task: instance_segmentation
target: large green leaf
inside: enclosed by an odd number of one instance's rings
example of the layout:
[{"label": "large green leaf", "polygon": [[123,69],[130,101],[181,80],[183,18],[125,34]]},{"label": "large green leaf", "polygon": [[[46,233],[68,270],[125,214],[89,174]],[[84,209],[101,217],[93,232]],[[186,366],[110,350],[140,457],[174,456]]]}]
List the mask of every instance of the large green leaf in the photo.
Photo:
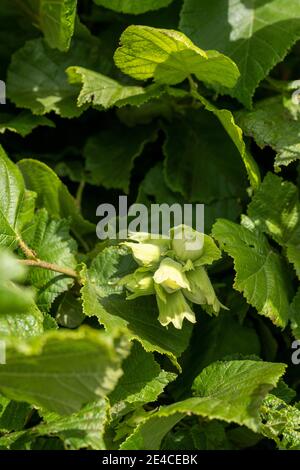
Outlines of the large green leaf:
[{"label": "large green leaf", "polygon": [[209,49],[216,49],[226,54],[234,60],[240,69],[241,76],[236,86],[232,91],[226,90],[238,99],[250,108],[253,94],[260,81],[266,77],[271,69],[285,57],[291,47],[300,37],[300,17],[298,0],[290,0],[287,5],[286,0],[218,0],[212,1],[186,0],[182,11],[180,27],[195,43],[201,47]]},{"label": "large green leaf", "polygon": [[68,83],[67,76],[65,70],[68,66],[76,65],[86,67],[96,65],[99,58],[99,46],[93,42],[77,39],[73,40],[68,54],[63,53],[49,48],[43,39],[37,39],[26,42],[24,46],[13,55],[8,72],[7,81],[7,96],[19,107],[29,109],[35,114],[41,115],[53,111],[63,117],[77,117],[84,111],[84,107],[78,108],[76,101],[80,89]]},{"label": "large green leaf", "polygon": [[24,207],[25,191],[24,181],[21,173],[17,166],[10,161],[2,147],[0,145],[0,185],[1,189],[0,194],[0,225],[1,229],[0,236],[0,246],[13,246],[18,238],[18,229],[21,224],[21,215]]},{"label": "large green leaf", "polygon": [[148,11],[155,10],[168,6],[173,0],[112,0],[93,0],[96,4],[110,9],[116,11],[129,14],[139,14],[144,13]]},{"label": "large green leaf", "polygon": [[165,168],[166,180],[171,189],[180,193],[189,201],[207,203],[232,197],[237,198],[243,196],[246,183],[246,173],[237,150],[225,131],[214,116],[205,110],[190,110],[187,114],[174,120],[164,127],[167,135],[167,139],[164,145],[164,152],[166,156]]},{"label": "large green leaf", "polygon": [[[254,328],[249,324],[245,322],[242,325],[239,319],[242,314],[242,310],[239,304],[237,307],[229,305],[231,312],[225,312],[217,318],[202,314],[195,328],[190,342],[190,346],[184,354],[181,364],[183,371],[176,381],[177,386],[173,391],[173,395],[178,399],[182,399],[190,389],[193,381],[198,374],[206,367],[210,364],[218,360],[223,360],[226,356],[241,355],[246,356],[253,355],[260,356],[261,352],[261,348],[258,335]],[[197,361],[194,360],[197,356]]]},{"label": "large green leaf", "polygon": [[289,305],[289,285],[282,259],[271,247],[268,243],[264,235],[256,230],[252,231],[245,227],[226,220],[220,219],[214,225],[212,233],[221,246],[234,260],[234,266],[236,273],[234,287],[244,295],[248,303],[256,308],[258,313],[270,318],[275,325],[282,327],[286,325],[288,319]]},{"label": "large green leaf", "polygon": [[289,260],[294,266],[299,279],[300,279],[300,207],[298,190],[294,184],[284,180],[278,176],[269,172],[255,194],[248,208],[248,214],[258,228],[268,234],[278,243],[283,247]]},{"label": "large green leaf", "polygon": [[58,218],[70,218],[71,222],[71,228],[75,235],[83,236],[87,233],[94,231],[94,225],[83,218],[78,208],[74,199],[69,192],[67,188],[58,177],[54,171],[44,163],[37,160],[25,159],[18,162],[18,165],[23,175],[27,188],[37,193],[38,197],[36,202],[38,207],[47,209],[48,213],[52,216]]},{"label": "large green leaf", "polygon": [[103,332],[81,327],[83,328],[74,332],[67,331],[50,332],[26,342],[20,341],[7,342],[6,364],[0,367],[0,389],[4,395],[16,400],[29,402],[60,414],[69,414],[77,411],[85,404],[103,396],[113,389],[122,372],[120,367],[121,361],[127,354],[127,345],[122,337],[114,339]]},{"label": "large green leaf", "polygon": [[82,276],[84,285],[81,291],[83,300],[83,309],[86,315],[98,317],[100,323],[104,325],[108,332],[112,332],[116,329],[123,328],[127,330],[130,338],[138,340],[147,352],[157,351],[162,354],[166,354],[176,363],[176,359],[187,347],[191,332],[191,325],[186,323],[181,331],[177,330],[172,326],[166,328],[159,324],[157,305],[154,297],[149,297],[146,302],[140,298],[133,300],[126,300],[122,294],[122,288],[117,285],[118,280],[133,270],[135,265],[130,255],[126,255],[125,251],[117,247],[112,247],[106,249],[94,259],[89,269],[83,269]]},{"label": "large green leaf", "polygon": [[121,446],[122,449],[138,450],[137,449],[155,450],[159,449],[162,438],[176,423],[186,415],[194,414],[210,419],[218,419],[246,426],[257,432],[260,424],[259,408],[268,391],[275,387],[279,379],[283,375],[286,366],[282,364],[247,360],[237,360],[213,363],[205,369],[196,379],[193,386],[194,397],[165,407],[161,407],[159,411],[151,415],[138,425],[134,431]]},{"label": "large green leaf", "polygon": [[120,41],[121,46],[116,51],[114,57],[116,65],[126,74],[138,79],[143,80],[153,78],[158,82],[166,84],[178,84],[193,74],[200,80],[212,84],[222,84],[230,87],[234,86],[238,78],[239,74],[237,67],[229,58],[215,51],[204,51],[196,46],[183,34],[174,30],[159,29],[146,26],[129,26],[122,35]]},{"label": "large green leaf", "polygon": [[276,151],[275,168],[287,165],[293,161],[300,159],[300,126],[299,122],[300,112],[299,105],[292,102],[292,100],[279,96],[269,98],[257,103],[252,111],[242,111],[237,114],[238,123],[242,128],[246,135],[252,136],[258,145],[263,148],[268,145]]},{"label": "large green leaf", "polygon": [[86,159],[86,168],[91,174],[91,180],[94,184],[101,185],[107,188],[116,188],[121,189],[128,194],[131,174],[135,159],[141,155],[147,143],[154,141],[157,136],[156,128],[153,126],[136,126],[133,130],[124,126],[116,124],[108,129],[100,131],[96,135],[89,138],[84,149],[84,155]]}]

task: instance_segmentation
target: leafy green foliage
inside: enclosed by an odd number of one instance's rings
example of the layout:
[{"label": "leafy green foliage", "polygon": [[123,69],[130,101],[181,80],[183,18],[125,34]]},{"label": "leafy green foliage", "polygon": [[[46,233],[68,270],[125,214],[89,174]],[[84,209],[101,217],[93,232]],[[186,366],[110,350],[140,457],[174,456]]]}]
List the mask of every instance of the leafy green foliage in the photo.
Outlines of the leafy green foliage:
[{"label": "leafy green foliage", "polygon": [[[299,449],[300,271],[299,56],[300,22],[298,0],[90,0],[1,0],[0,5],[0,427],[0,450],[190,450]],[[123,235],[124,214],[118,212],[125,193],[127,198],[129,234]],[[158,215],[157,239],[149,236]],[[170,226],[166,231],[162,211],[167,210]],[[204,203],[204,226],[199,230],[200,212]],[[114,223],[119,238],[111,238]],[[177,214],[185,216],[177,223]]]},{"label": "leafy green foliage", "polygon": [[257,144],[261,147],[269,146],[276,150],[275,169],[283,165],[285,166],[300,158],[299,135],[299,125],[298,121],[299,115],[299,106],[290,99],[281,96],[269,98],[257,103],[253,111],[243,111],[238,114],[238,122],[246,134],[254,138]]},{"label": "leafy green foliage", "polygon": [[[124,301],[121,286],[117,283],[123,276],[131,271],[134,264],[131,257],[123,250],[116,249],[112,247],[105,250],[94,259],[90,268],[82,273],[83,281],[82,295],[83,301],[83,309],[86,315],[96,315],[108,331],[113,331],[117,328],[126,328],[130,337],[139,340],[146,351],[156,351],[168,355],[176,364],[176,357],[181,355],[188,343],[191,332],[191,328],[188,324],[179,332],[171,325],[167,330],[157,322],[158,313],[156,304],[151,298],[146,303],[138,298],[129,303]],[[143,311],[143,316],[139,315],[139,311]]]},{"label": "leafy green foliage", "polygon": [[[36,215],[31,226],[27,230],[24,239],[28,246],[33,250],[37,257],[47,262],[57,263],[62,267],[76,268],[76,260],[74,254],[76,250],[76,243],[69,235],[68,231],[69,227],[65,220],[51,220],[45,209],[41,209]],[[35,267],[30,267],[29,279],[32,285],[38,289],[37,303],[40,308],[45,311],[49,310],[52,303],[57,296],[68,289],[74,283],[71,278],[50,270],[42,270]]]},{"label": "leafy green foliage", "polygon": [[71,46],[69,53],[65,54],[49,48],[42,39],[37,39],[28,42],[14,54],[8,73],[7,89],[9,98],[19,107],[29,109],[35,114],[42,115],[53,111],[63,117],[71,118],[79,116],[84,110],[76,106],[77,88],[68,83],[67,77],[65,71],[67,67],[77,64],[83,66],[88,66],[92,64],[96,64],[97,56],[99,52],[98,45],[92,44],[81,39],[74,39]]},{"label": "leafy green foliage", "polygon": [[286,250],[286,256],[294,266],[299,279],[300,277],[300,254],[299,250],[300,244],[300,208],[298,190],[292,183],[283,180],[279,177],[269,173],[252,200],[248,208],[248,213],[251,218],[257,227],[268,234],[280,245]]},{"label": "leafy green foliage", "polygon": [[23,175],[28,189],[34,191],[37,195],[36,207],[45,208],[52,217],[70,219],[72,229],[75,234],[82,235],[93,231],[94,226],[83,218],[76,202],[69,192],[67,188],[52,170],[45,164],[36,160],[27,159],[19,161],[18,165]]},{"label": "leafy green foliage", "polygon": [[[173,191],[181,193],[187,200],[208,203],[229,198],[237,198],[243,196],[243,188],[239,181],[244,180],[244,188],[246,184],[244,169],[234,145],[215,117],[206,111],[196,110],[173,121],[166,128],[167,139],[163,148],[166,155],[165,168],[167,182]],[[190,141],[194,141],[191,149]],[[223,158],[225,151],[227,158]],[[198,158],[199,154],[203,158]]]},{"label": "leafy green foliage", "polygon": [[100,5],[113,10],[124,13],[133,14],[139,14],[144,13],[151,10],[156,10],[167,6],[174,0],[143,0],[142,2],[139,0],[94,0],[97,5]]},{"label": "leafy green foliage", "polygon": [[[127,128],[123,126],[117,126],[106,131],[99,132],[87,141],[84,151],[84,155],[86,159],[86,170],[91,173],[91,179],[94,184],[102,185],[107,188],[116,188],[121,189],[128,194],[131,172],[134,164],[134,160],[141,155],[146,144],[156,139],[156,129],[145,126],[136,127],[134,134],[131,128]],[[110,156],[109,161],[106,157],[108,152]]]},{"label": "leafy green foliage", "polygon": [[220,220],[213,226],[213,235],[218,240],[222,247],[234,260],[236,275],[234,287],[239,291],[243,293],[247,301],[257,309],[259,313],[270,318],[274,324],[284,327],[288,319],[289,302],[288,293],[289,292],[286,275],[284,268],[283,262],[279,255],[272,249],[263,235],[257,232],[225,220]]},{"label": "leafy green foliage", "polygon": [[122,35],[120,40],[121,46],[116,52],[114,58],[116,65],[125,73],[137,79],[144,80],[152,78],[161,83],[173,85],[180,83],[193,73],[200,80],[210,83],[218,83],[220,80],[229,87],[234,86],[239,75],[238,69],[230,59],[223,55],[215,51],[204,51],[198,48],[183,34],[176,31],[168,30],[162,30],[144,26],[130,26]]},{"label": "leafy green foliage", "polygon": [[227,2],[220,0],[214,2],[193,0],[185,0],[181,18],[181,29],[196,43],[206,48],[219,50],[230,57],[235,61],[242,75],[232,93],[246,106],[251,107],[253,94],[259,83],[277,63],[283,59],[291,47],[300,37],[300,26],[298,4],[298,0],[290,0],[288,8],[285,0],[278,0],[268,1],[256,0],[250,2],[231,0]]},{"label": "leafy green foliage", "polygon": [[20,6],[24,8],[24,12],[27,13],[34,23],[43,33],[48,44],[52,47],[63,51],[69,48],[71,39],[73,34],[76,14],[77,0],[59,0],[55,2],[48,0],[25,0],[23,5]]},{"label": "leafy green foliage", "polygon": [[116,338],[115,342],[103,332],[98,332],[86,328],[73,332],[49,332],[26,343],[13,341],[7,345],[7,362],[5,367],[0,369],[0,389],[10,398],[43,406],[52,411],[62,414],[69,414],[79,410],[82,405],[106,394],[111,390],[122,373],[120,366],[122,358],[126,356],[127,348],[122,338]]},{"label": "leafy green foliage", "polygon": [[269,390],[275,386],[279,378],[284,373],[285,365],[266,363],[255,361],[231,361],[214,363],[205,369],[194,381],[193,390],[195,396],[162,408],[142,421],[124,443],[121,449],[156,449],[160,444],[161,440],[170,429],[187,414],[193,414],[213,419],[219,419],[240,424],[244,424],[253,430],[257,430],[259,425],[259,406]]},{"label": "leafy green foliage", "polygon": [[2,147],[0,147],[0,170],[1,185],[0,208],[0,221],[1,225],[0,246],[13,246],[18,238],[18,226],[23,225],[23,213],[25,197],[25,188],[22,176],[18,168],[9,160]]}]

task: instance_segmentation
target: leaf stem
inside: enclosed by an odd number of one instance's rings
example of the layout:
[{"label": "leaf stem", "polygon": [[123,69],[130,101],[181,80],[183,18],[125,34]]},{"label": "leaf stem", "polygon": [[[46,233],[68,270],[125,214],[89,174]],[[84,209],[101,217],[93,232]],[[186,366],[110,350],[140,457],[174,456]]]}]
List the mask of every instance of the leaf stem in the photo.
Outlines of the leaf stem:
[{"label": "leaf stem", "polygon": [[82,198],[83,191],[85,187],[85,181],[83,180],[81,180],[78,186],[76,194],[76,204],[79,210],[81,208]]},{"label": "leaf stem", "polygon": [[191,75],[190,75],[186,78],[188,78],[190,89],[190,93],[191,91],[192,96],[194,96],[194,93],[197,92],[198,88],[198,85],[197,84],[193,79]]},{"label": "leaf stem", "polygon": [[27,260],[19,260],[19,263],[25,265],[38,268],[41,268],[45,269],[64,274],[70,277],[72,277],[78,280],[78,275],[76,271],[70,268],[65,268],[53,263],[49,263],[45,261],[39,260],[29,259],[25,259]]}]

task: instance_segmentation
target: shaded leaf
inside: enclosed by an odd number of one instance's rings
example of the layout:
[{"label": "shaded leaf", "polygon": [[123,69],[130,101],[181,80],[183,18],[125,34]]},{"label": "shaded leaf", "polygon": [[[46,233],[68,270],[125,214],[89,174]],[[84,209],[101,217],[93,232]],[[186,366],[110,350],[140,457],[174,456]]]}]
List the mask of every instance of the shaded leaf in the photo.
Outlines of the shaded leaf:
[{"label": "shaded leaf", "polygon": [[276,384],[285,371],[285,364],[246,360],[240,361],[217,362],[210,365],[196,378],[193,388],[195,396],[168,406],[162,407],[139,424],[134,431],[120,447],[124,450],[136,450],[140,449],[155,450],[159,449],[162,438],[175,424],[187,414],[193,414],[211,419],[218,419],[247,426],[254,431],[258,430],[260,422],[259,415],[259,408],[263,399]]},{"label": "shaded leaf", "polygon": [[237,98],[247,107],[251,106],[253,94],[260,81],[266,77],[270,71],[277,63],[281,62],[291,47],[300,37],[300,21],[298,0],[290,0],[287,8],[286,0],[274,0],[270,1],[260,0],[247,1],[243,0],[230,0],[226,3],[222,0],[211,1],[185,0],[181,16],[180,28],[198,45],[204,48],[219,50],[235,61],[239,68],[241,76],[234,90],[224,90]]},{"label": "shaded leaf", "polygon": [[257,144],[261,147],[269,146],[276,151],[275,165],[275,169],[281,166],[285,166],[296,160],[300,159],[300,126],[299,121],[300,113],[299,104],[293,104],[292,99],[286,99],[281,96],[276,96],[256,103],[253,111],[242,111],[237,114],[238,123],[242,128],[246,135],[253,137]]},{"label": "shaded leaf", "polygon": [[164,126],[167,135],[167,139],[164,145],[164,152],[166,156],[165,167],[166,180],[171,189],[180,193],[189,201],[207,203],[228,198],[243,196],[246,181],[244,169],[238,153],[232,142],[215,117],[206,111],[202,110],[191,111],[181,118],[176,118],[168,125]]},{"label": "shaded leaf", "polygon": [[144,13],[151,10],[156,10],[167,6],[174,0],[141,0],[143,1],[137,0],[94,0],[95,3],[109,9],[120,12],[130,14],[139,14]]},{"label": "shaded leaf", "polygon": [[78,39],[73,40],[68,55],[48,47],[42,39],[37,39],[26,42],[25,45],[14,54],[8,71],[7,82],[7,94],[11,101],[21,108],[29,109],[35,114],[42,115],[53,111],[57,114],[67,118],[78,117],[85,109],[77,107],[76,101],[79,92],[78,87],[75,87],[68,83],[67,76],[65,72],[66,68],[73,65],[90,66],[96,63],[99,53],[98,46],[91,42]]},{"label": "shaded leaf", "polygon": [[91,180],[94,184],[101,185],[107,188],[115,188],[122,189],[126,194],[129,190],[130,178],[135,159],[141,155],[147,143],[152,142],[156,139],[157,135],[156,127],[150,126],[136,126],[134,130],[120,125],[116,125],[108,129],[100,131],[96,135],[89,138],[84,149],[84,155],[86,159],[86,169],[91,173]]},{"label": "shaded leaf", "polygon": [[234,287],[244,295],[248,303],[256,308],[259,314],[269,317],[275,325],[283,327],[286,325],[288,319],[289,305],[289,289],[286,274],[282,260],[278,254],[270,247],[264,235],[256,231],[251,231],[247,228],[226,220],[220,219],[215,224],[212,232],[214,237],[219,243],[222,249],[228,253],[234,260],[234,265],[236,273]]},{"label": "shaded leaf", "polygon": [[300,207],[298,190],[294,184],[283,179],[269,172],[255,194],[248,208],[248,212],[249,216],[257,227],[269,235],[284,248],[288,259],[294,266],[299,279],[300,279]]}]

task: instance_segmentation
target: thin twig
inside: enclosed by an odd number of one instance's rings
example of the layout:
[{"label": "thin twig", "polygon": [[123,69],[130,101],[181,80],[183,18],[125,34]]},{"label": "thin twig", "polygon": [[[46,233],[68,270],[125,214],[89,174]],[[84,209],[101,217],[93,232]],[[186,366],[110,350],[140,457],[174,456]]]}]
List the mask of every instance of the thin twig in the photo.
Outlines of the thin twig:
[{"label": "thin twig", "polygon": [[24,241],[20,236],[17,236],[17,241],[20,248],[24,254],[28,259],[38,260],[36,253],[30,248],[27,245]]},{"label": "thin twig", "polygon": [[70,277],[74,278],[78,280],[78,275],[76,271],[70,268],[65,268],[53,263],[50,263],[40,260],[26,259],[28,260],[19,260],[19,263],[25,265],[38,268],[42,268],[45,269],[64,274]]}]

